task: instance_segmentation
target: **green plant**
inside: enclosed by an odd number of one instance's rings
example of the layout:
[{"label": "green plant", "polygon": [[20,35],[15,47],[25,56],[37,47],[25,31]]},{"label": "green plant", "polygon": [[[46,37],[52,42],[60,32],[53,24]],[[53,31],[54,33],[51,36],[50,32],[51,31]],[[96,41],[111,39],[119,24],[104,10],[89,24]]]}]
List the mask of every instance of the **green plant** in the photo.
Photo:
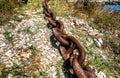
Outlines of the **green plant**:
[{"label": "green plant", "polygon": [[24,32],[29,34],[34,35],[34,33],[35,32],[31,31],[30,27],[26,27],[26,28],[22,30]]},{"label": "green plant", "polygon": [[38,73],[41,75],[39,76],[46,77],[47,75],[47,74],[44,70],[43,72]]},{"label": "green plant", "polygon": [[102,55],[98,53],[100,52],[95,52],[97,51],[95,47],[95,45],[91,44],[89,47],[88,45],[86,50],[87,54],[87,58],[88,62],[87,60],[88,64],[90,64],[91,65],[99,71],[103,71],[107,76],[109,78],[111,77],[114,78],[119,76],[117,72],[115,72],[119,70],[115,70],[119,68],[119,63],[117,61],[113,61],[109,59],[111,58],[107,58],[105,61],[105,59],[103,60],[101,56]]},{"label": "green plant", "polygon": [[22,20],[22,18],[21,18],[16,15],[13,17],[13,20],[15,20],[19,22],[23,21]]},{"label": "green plant", "polygon": [[113,13],[111,10],[107,11],[102,9],[101,8],[102,5],[97,5],[97,3],[94,7],[96,8],[92,9],[90,9],[92,10],[88,12],[91,12],[89,14],[89,18],[94,18],[94,21],[93,21],[95,24],[94,28],[99,29],[97,30],[103,31],[101,30],[108,31],[110,29],[116,29],[114,30],[118,29],[116,30],[120,29],[120,23],[117,22],[119,22],[119,18],[118,17],[120,12],[114,11]]},{"label": "green plant", "polygon": [[0,78],[7,78],[8,76],[8,74],[12,74],[14,76],[21,77],[25,76],[25,74],[22,68],[15,64],[14,65],[10,67],[6,67],[3,69],[2,69]]},{"label": "green plant", "polygon": [[60,73],[60,68],[58,67],[56,67],[56,73],[57,71],[56,75],[58,78],[62,78],[61,71]]},{"label": "green plant", "polygon": [[12,42],[13,38],[13,34],[12,36],[11,32],[7,31],[3,33],[5,37],[5,39],[9,41],[10,42]]},{"label": "green plant", "polygon": [[14,12],[13,9],[17,6],[14,4],[14,0],[0,0],[0,24],[4,23],[5,22],[10,19],[10,18]]},{"label": "green plant", "polygon": [[62,78],[62,74],[60,73],[62,73],[61,70],[62,69],[64,68],[62,68],[63,64],[63,60],[59,60],[61,61],[58,61],[58,63],[56,67],[56,75],[58,78]]}]

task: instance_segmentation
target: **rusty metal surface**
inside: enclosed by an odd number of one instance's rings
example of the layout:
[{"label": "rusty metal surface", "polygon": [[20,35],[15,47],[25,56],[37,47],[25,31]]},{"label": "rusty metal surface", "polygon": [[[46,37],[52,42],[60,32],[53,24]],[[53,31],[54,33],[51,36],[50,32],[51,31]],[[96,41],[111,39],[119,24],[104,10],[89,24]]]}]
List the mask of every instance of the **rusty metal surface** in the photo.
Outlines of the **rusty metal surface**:
[{"label": "rusty metal surface", "polygon": [[[55,15],[50,9],[48,5],[48,2],[51,0],[44,0],[43,3],[43,12],[47,18],[47,19],[49,23],[52,27],[51,29],[52,29],[53,34],[55,37],[55,39],[60,43],[59,47],[60,46],[59,50],[64,60],[65,61],[69,62],[66,64],[71,67],[73,70],[73,72],[69,71],[71,70],[65,70],[69,73],[74,75],[75,77],[76,78],[96,78],[96,76],[94,72],[89,66],[85,65],[85,61],[86,53],[84,49],[77,39],[72,36],[65,33],[64,32],[64,24],[59,20],[57,20]],[[77,52],[75,51],[76,49],[77,51]]]}]

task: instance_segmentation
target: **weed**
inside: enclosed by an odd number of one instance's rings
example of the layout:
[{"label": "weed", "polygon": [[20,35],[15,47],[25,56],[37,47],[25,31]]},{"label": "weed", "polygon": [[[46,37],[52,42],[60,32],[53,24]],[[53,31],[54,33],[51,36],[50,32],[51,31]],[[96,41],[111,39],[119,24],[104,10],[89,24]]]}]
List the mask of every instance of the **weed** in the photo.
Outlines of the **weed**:
[{"label": "weed", "polygon": [[22,68],[15,64],[11,67],[6,67],[3,69],[2,69],[1,73],[1,77],[0,78],[7,78],[9,74],[13,74],[11,75],[16,76],[22,77],[26,75],[25,74]]},{"label": "weed", "polygon": [[56,68],[56,75],[58,78],[62,78],[62,74],[61,69],[63,65],[63,60],[60,60],[57,65]]},{"label": "weed", "polygon": [[12,36],[11,32],[7,31],[3,33],[5,37],[5,39],[9,41],[10,42],[12,42],[13,38],[13,34]]},{"label": "weed", "polygon": [[24,32],[29,34],[34,35],[34,32],[31,31],[30,27],[26,27],[26,28],[22,30]]},{"label": "weed", "polygon": [[19,22],[23,21],[22,20],[22,18],[21,18],[16,15],[15,15],[13,19],[14,20],[18,21]]},{"label": "weed", "polygon": [[106,60],[102,60],[101,55],[100,56],[99,52],[96,52],[95,47],[92,43],[90,46],[87,46],[87,50],[88,58],[87,56],[88,60],[87,62],[89,62],[87,63],[95,67],[98,71],[102,71],[106,73],[107,77],[110,77],[115,78],[113,77],[118,76],[118,73],[115,74],[116,67],[117,68],[119,68],[119,66],[116,66],[116,64],[119,65],[117,62],[114,62],[108,59]]},{"label": "weed", "polygon": [[9,20],[9,19],[12,15],[14,13],[13,9],[15,8],[14,0],[10,1],[12,0],[0,0],[0,24],[1,24],[6,21]]},{"label": "weed", "polygon": [[62,78],[61,71],[60,73],[60,68],[58,67],[56,67],[56,73],[57,71],[56,75],[58,78]]},{"label": "weed", "polygon": [[47,74],[44,70],[43,72],[38,73],[41,75],[39,76],[46,77],[47,75]]}]

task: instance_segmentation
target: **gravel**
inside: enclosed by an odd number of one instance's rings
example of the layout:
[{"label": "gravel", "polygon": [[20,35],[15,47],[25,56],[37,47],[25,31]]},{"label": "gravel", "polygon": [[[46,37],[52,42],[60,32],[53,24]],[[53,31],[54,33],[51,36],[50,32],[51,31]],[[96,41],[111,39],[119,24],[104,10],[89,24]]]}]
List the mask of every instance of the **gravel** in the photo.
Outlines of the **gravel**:
[{"label": "gravel", "polygon": [[[47,77],[52,78],[57,78],[57,67],[56,69],[58,62],[62,61],[62,58],[58,51],[58,49],[53,46],[51,40],[52,33],[50,29],[48,29],[46,25],[47,23],[47,21],[43,19],[45,17],[42,15],[35,15],[36,11],[35,13],[34,11],[32,16],[27,10],[26,14],[30,16],[30,18],[28,19],[26,19],[21,15],[17,17],[22,18],[22,21],[20,22],[13,20],[11,20],[6,24],[0,27],[0,64],[4,65],[4,67],[11,67],[15,65],[22,66],[20,67],[25,66],[24,68],[29,68],[30,65],[32,65],[32,68],[35,68],[34,63],[39,65],[38,66],[37,73],[42,71],[46,73],[47,73]],[[79,28],[81,29],[75,32],[81,32],[81,34],[85,34],[88,33],[88,35],[94,35],[99,34],[99,32],[91,27],[82,19],[78,19],[74,17],[69,16],[68,18],[58,17],[57,18],[64,22],[65,28],[65,32],[72,35],[77,38],[80,36],[72,34],[74,33],[71,31],[77,27],[81,27]],[[10,42],[5,36],[4,32],[9,32],[9,34],[5,34],[8,36],[13,38]],[[13,76],[13,74],[9,73],[8,76],[8,78],[12,78]],[[89,41],[92,39],[88,39],[88,40],[92,45],[93,41]],[[105,74],[104,77],[97,77],[100,78],[106,78]],[[27,75],[32,77],[30,73]],[[98,40],[102,43],[101,39]],[[62,72],[62,69],[60,69],[60,72]],[[101,74],[101,73],[97,75],[100,76]]]}]

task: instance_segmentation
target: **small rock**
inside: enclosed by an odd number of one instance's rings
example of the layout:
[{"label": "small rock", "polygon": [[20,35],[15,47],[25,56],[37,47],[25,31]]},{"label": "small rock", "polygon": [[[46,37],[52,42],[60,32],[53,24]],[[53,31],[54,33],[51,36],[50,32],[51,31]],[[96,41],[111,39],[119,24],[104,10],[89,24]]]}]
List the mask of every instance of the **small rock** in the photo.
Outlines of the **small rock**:
[{"label": "small rock", "polygon": [[23,48],[23,46],[21,46],[17,47],[18,50],[22,50]]},{"label": "small rock", "polygon": [[13,78],[13,75],[12,74],[8,74],[8,78]]},{"label": "small rock", "polygon": [[25,44],[25,40],[21,40],[19,43],[20,46],[23,46]]},{"label": "small rock", "polygon": [[25,58],[25,59],[30,57],[31,53],[24,53],[20,55],[24,58]]},{"label": "small rock", "polygon": [[93,69],[96,75],[98,74],[98,70],[97,69]]},{"label": "small rock", "polygon": [[22,15],[17,16],[20,18],[21,18],[25,17]]},{"label": "small rock", "polygon": [[76,2],[78,0],[66,0],[69,2]]},{"label": "small rock", "polygon": [[73,22],[75,26],[79,26],[79,20],[78,22],[75,18],[73,21]]},{"label": "small rock", "polygon": [[12,50],[8,50],[5,54],[7,56],[11,56],[12,54]]},{"label": "small rock", "polygon": [[88,41],[87,44],[89,46],[94,43],[92,38],[87,38],[86,40]]},{"label": "small rock", "polygon": [[107,60],[106,56],[102,54],[100,54],[102,60]]},{"label": "small rock", "polygon": [[16,21],[12,20],[8,22],[13,23]]},{"label": "small rock", "polygon": [[79,21],[79,25],[86,25],[86,22],[82,19],[80,20]]},{"label": "small rock", "polygon": [[99,39],[95,39],[93,40],[96,46],[100,48],[103,44],[103,41],[100,37]]},{"label": "small rock", "polygon": [[10,67],[13,66],[13,62],[9,61],[7,62],[6,63],[6,67]]},{"label": "small rock", "polygon": [[98,38],[98,40],[102,45],[103,43],[103,42],[102,38]]},{"label": "small rock", "polygon": [[32,12],[32,14],[36,14],[38,12]]},{"label": "small rock", "polygon": [[7,46],[6,45],[6,43],[2,43],[0,46],[1,47]]},{"label": "small rock", "polygon": [[69,23],[72,25],[75,25],[75,23],[73,22]]},{"label": "small rock", "polygon": [[99,34],[97,30],[94,29],[93,31],[93,29],[89,27],[90,28],[86,28],[88,29],[87,33],[88,31],[88,35],[93,36],[98,35]]},{"label": "small rock", "polygon": [[96,40],[98,39],[94,39],[94,42],[96,46],[100,48],[101,47],[101,43],[98,41]]},{"label": "small rock", "polygon": [[94,18],[90,18],[90,19],[92,22],[96,20]]},{"label": "small rock", "polygon": [[97,76],[97,78],[106,78],[106,74],[101,71],[100,71]]}]

